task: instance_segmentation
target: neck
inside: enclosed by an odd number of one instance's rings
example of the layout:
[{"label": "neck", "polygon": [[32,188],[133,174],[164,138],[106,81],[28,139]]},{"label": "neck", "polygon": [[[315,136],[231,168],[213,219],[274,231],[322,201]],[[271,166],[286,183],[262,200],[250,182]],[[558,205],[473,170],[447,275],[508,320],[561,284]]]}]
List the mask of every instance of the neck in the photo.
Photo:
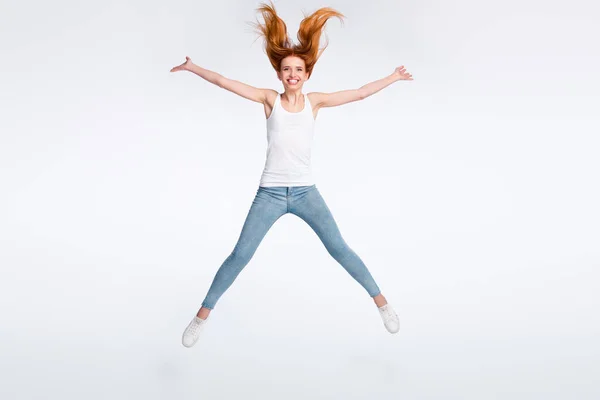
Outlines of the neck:
[{"label": "neck", "polygon": [[303,96],[301,89],[294,89],[296,90],[287,89],[286,91],[285,89],[283,96],[287,101],[288,103],[295,104],[300,100]]}]

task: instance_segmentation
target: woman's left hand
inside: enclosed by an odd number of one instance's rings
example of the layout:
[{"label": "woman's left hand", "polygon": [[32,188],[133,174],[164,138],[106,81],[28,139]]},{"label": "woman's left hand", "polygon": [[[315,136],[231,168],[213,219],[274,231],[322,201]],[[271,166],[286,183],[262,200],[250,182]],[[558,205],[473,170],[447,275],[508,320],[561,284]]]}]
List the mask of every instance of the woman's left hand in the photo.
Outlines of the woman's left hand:
[{"label": "woman's left hand", "polygon": [[412,75],[405,70],[404,66],[401,66],[396,68],[393,74],[395,76],[400,80],[413,80]]}]

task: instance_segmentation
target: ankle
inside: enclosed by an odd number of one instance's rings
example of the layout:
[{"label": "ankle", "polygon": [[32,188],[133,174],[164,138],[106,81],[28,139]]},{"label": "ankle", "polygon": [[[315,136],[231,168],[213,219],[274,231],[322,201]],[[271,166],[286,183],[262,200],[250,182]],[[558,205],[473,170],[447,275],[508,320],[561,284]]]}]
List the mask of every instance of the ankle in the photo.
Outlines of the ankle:
[{"label": "ankle", "polygon": [[378,295],[373,297],[373,299],[377,307],[381,307],[387,304],[387,301],[385,297],[381,294]]},{"label": "ankle", "polygon": [[203,307],[201,307],[196,316],[202,319],[207,319],[211,311],[210,309]]}]

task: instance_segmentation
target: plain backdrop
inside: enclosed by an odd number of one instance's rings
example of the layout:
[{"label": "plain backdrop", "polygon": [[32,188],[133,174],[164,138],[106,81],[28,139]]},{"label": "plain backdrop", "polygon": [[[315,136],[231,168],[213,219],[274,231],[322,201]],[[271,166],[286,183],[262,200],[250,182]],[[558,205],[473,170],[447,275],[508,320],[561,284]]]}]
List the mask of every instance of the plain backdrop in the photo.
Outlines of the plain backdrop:
[{"label": "plain backdrop", "polygon": [[346,21],[329,20],[322,43],[329,42],[303,92],[353,89],[386,76],[403,64],[415,81],[399,81],[366,100],[319,111],[313,153],[315,180],[349,245],[363,259],[402,321],[398,335],[387,334],[369,295],[331,257],[310,227],[294,215],[285,215],[269,231],[254,256],[215,309],[198,344],[189,350],[181,345],[181,333],[197,311],[219,266],[233,249],[257,189],[266,154],[266,127],[263,107],[217,87],[188,72],[169,73],[188,56],[200,66],[255,86],[284,90],[248,22],[256,21],[258,1],[8,1],[0,7],[0,398],[5,399],[401,399],[599,399],[600,329],[598,284],[600,276],[600,141],[599,135],[600,7],[593,1],[340,1],[276,1],[276,6],[294,41],[302,15],[327,5],[345,13]]}]

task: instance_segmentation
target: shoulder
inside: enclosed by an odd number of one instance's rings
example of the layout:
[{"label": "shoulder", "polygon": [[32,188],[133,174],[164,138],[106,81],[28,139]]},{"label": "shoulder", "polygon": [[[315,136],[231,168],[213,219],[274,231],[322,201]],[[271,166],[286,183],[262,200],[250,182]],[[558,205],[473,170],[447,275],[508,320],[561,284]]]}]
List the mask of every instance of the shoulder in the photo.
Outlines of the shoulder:
[{"label": "shoulder", "polygon": [[271,89],[264,89],[264,92],[265,104],[271,107],[274,105],[276,99],[279,94],[280,93],[275,90]]},{"label": "shoulder", "polygon": [[318,107],[316,108],[321,107],[324,97],[325,99],[326,93],[316,92],[310,92],[312,93],[307,93],[307,96],[313,108]]},{"label": "shoulder", "polygon": [[263,102],[265,113],[265,117],[268,119],[270,116],[275,105],[275,102],[280,93],[275,90],[269,89],[263,89]]}]

